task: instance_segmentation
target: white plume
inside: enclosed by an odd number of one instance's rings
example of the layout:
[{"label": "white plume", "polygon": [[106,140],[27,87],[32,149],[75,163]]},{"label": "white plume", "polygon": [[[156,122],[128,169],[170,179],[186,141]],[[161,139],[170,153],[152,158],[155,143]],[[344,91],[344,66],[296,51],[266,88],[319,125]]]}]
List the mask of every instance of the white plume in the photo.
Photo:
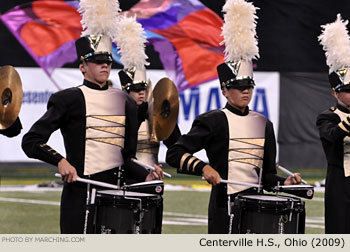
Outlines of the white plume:
[{"label": "white plume", "polygon": [[350,65],[350,40],[346,26],[348,24],[348,20],[343,21],[340,14],[337,14],[337,18],[335,22],[320,26],[323,28],[322,34],[318,38],[325,52],[327,65],[329,66],[329,74],[335,70],[342,68],[346,66],[349,67]]},{"label": "white plume", "polygon": [[131,17],[126,17],[128,16],[124,15],[120,18],[117,35],[115,42],[120,50],[121,57],[120,61],[124,66],[124,68],[128,69],[134,67],[140,69],[144,69],[149,63],[146,61],[148,58],[145,52],[145,43],[147,42],[144,30],[141,24],[137,22],[135,16]]},{"label": "white plume", "polygon": [[81,14],[82,18],[81,22],[83,30],[82,35],[92,35],[103,34],[109,36],[112,40],[115,36],[115,33],[117,28],[120,9],[119,0],[80,0],[78,12]]},{"label": "white plume", "polygon": [[222,27],[222,35],[224,39],[220,44],[225,44],[225,61],[234,61],[243,60],[250,61],[253,59],[259,58],[259,52],[257,39],[256,34],[256,19],[258,18],[256,15],[256,11],[258,8],[251,3],[249,3],[244,0],[227,0],[223,7],[224,17],[224,23]]}]

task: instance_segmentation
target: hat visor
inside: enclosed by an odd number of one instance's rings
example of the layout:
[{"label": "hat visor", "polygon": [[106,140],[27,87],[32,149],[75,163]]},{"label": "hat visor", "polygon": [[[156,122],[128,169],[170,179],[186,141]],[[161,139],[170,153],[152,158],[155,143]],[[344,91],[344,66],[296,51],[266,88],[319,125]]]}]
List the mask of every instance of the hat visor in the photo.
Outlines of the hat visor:
[{"label": "hat visor", "polygon": [[255,86],[254,80],[252,79],[244,79],[240,80],[236,80],[226,85],[227,88],[230,88],[242,90],[252,88]]},{"label": "hat visor", "polygon": [[348,84],[343,85],[336,89],[336,92],[350,92],[350,83]]},{"label": "hat visor", "polygon": [[106,52],[107,53],[95,53],[89,57],[87,58],[86,59],[87,62],[110,62],[111,64],[112,60],[113,62],[111,54]]},{"label": "hat visor", "polygon": [[132,84],[130,88],[130,91],[138,92],[139,91],[146,90],[147,88],[147,84],[145,83],[139,83],[135,84]]}]

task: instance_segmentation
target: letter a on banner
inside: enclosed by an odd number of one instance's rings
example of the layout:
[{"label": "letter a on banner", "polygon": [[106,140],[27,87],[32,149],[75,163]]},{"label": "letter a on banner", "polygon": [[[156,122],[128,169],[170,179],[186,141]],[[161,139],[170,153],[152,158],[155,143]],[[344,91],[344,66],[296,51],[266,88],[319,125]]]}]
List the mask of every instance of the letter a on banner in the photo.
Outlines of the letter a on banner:
[{"label": "letter a on banner", "polygon": [[[211,88],[210,91],[208,101],[207,110],[205,111],[210,111],[212,109],[217,109],[221,108],[221,104],[220,100],[219,89],[217,88]],[[215,98],[216,103],[216,107],[215,108],[211,108],[212,98]]]},{"label": "letter a on banner", "polygon": [[190,102],[186,103],[185,95],[184,94],[185,92],[180,93],[179,96],[183,105],[184,116],[185,120],[187,120],[189,119],[189,115],[192,105],[192,101],[194,100],[195,117],[199,115],[199,88],[195,87],[196,88],[191,88],[189,101]]},{"label": "letter a on banner", "polygon": [[[253,110],[262,114],[267,118],[269,119],[268,107],[267,105],[265,89],[263,88],[257,88],[254,102],[254,108]],[[258,105],[261,104],[261,106]]]}]

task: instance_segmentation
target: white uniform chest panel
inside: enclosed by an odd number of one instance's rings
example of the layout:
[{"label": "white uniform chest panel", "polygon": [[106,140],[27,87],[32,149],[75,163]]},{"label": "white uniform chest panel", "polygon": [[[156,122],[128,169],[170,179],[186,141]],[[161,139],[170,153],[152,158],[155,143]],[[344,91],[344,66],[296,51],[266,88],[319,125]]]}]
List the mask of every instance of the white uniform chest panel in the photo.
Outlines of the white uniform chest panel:
[{"label": "white uniform chest panel", "polygon": [[91,89],[85,86],[80,86],[81,89],[84,95],[86,107],[86,133],[85,152],[84,175],[90,175],[117,167],[123,164],[123,158],[120,150],[124,147],[125,125],[125,96],[121,90],[111,88],[106,90],[97,90]]},{"label": "white uniform chest panel", "polygon": [[155,138],[154,136],[150,136],[148,132],[149,130],[148,124],[148,120],[144,120],[141,124],[139,128],[138,135],[138,141],[137,148],[136,157],[139,161],[143,162],[152,166],[155,164],[158,164],[158,156],[159,148],[160,144],[159,143]]},{"label": "white uniform chest panel", "polygon": [[[228,121],[229,129],[229,139],[228,162],[228,180],[255,184],[259,184],[259,173],[262,168],[264,153],[266,118],[260,114],[253,111],[250,111],[248,115],[244,116],[240,116],[233,113],[226,109],[223,109]],[[227,193],[232,194],[247,189],[247,186],[235,185],[229,184],[227,188]]]},{"label": "white uniform chest panel", "polygon": [[[350,176],[350,137],[348,136],[346,136],[343,141],[344,147],[344,161],[343,166],[344,164],[344,169],[345,177],[346,177]],[[346,118],[346,117],[350,116],[350,114],[345,113],[341,111],[338,109],[337,109],[333,112],[335,113],[339,116],[341,121],[345,120]]]}]

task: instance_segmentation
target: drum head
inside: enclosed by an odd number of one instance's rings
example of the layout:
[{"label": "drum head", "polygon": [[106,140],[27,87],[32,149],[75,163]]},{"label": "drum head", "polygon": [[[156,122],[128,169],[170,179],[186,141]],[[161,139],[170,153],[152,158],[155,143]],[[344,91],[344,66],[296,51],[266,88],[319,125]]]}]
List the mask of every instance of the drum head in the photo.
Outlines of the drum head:
[{"label": "drum head", "polygon": [[239,198],[250,200],[265,201],[269,202],[270,201],[275,202],[279,202],[296,201],[301,201],[295,198],[283,196],[278,195],[274,195],[262,194],[260,195],[240,195]]},{"label": "drum head", "polygon": [[141,193],[128,191],[118,190],[100,190],[102,191],[97,191],[97,194],[104,195],[115,196],[117,196],[124,197],[122,196],[131,197],[143,198],[148,197],[157,196],[159,195],[151,194]]}]

